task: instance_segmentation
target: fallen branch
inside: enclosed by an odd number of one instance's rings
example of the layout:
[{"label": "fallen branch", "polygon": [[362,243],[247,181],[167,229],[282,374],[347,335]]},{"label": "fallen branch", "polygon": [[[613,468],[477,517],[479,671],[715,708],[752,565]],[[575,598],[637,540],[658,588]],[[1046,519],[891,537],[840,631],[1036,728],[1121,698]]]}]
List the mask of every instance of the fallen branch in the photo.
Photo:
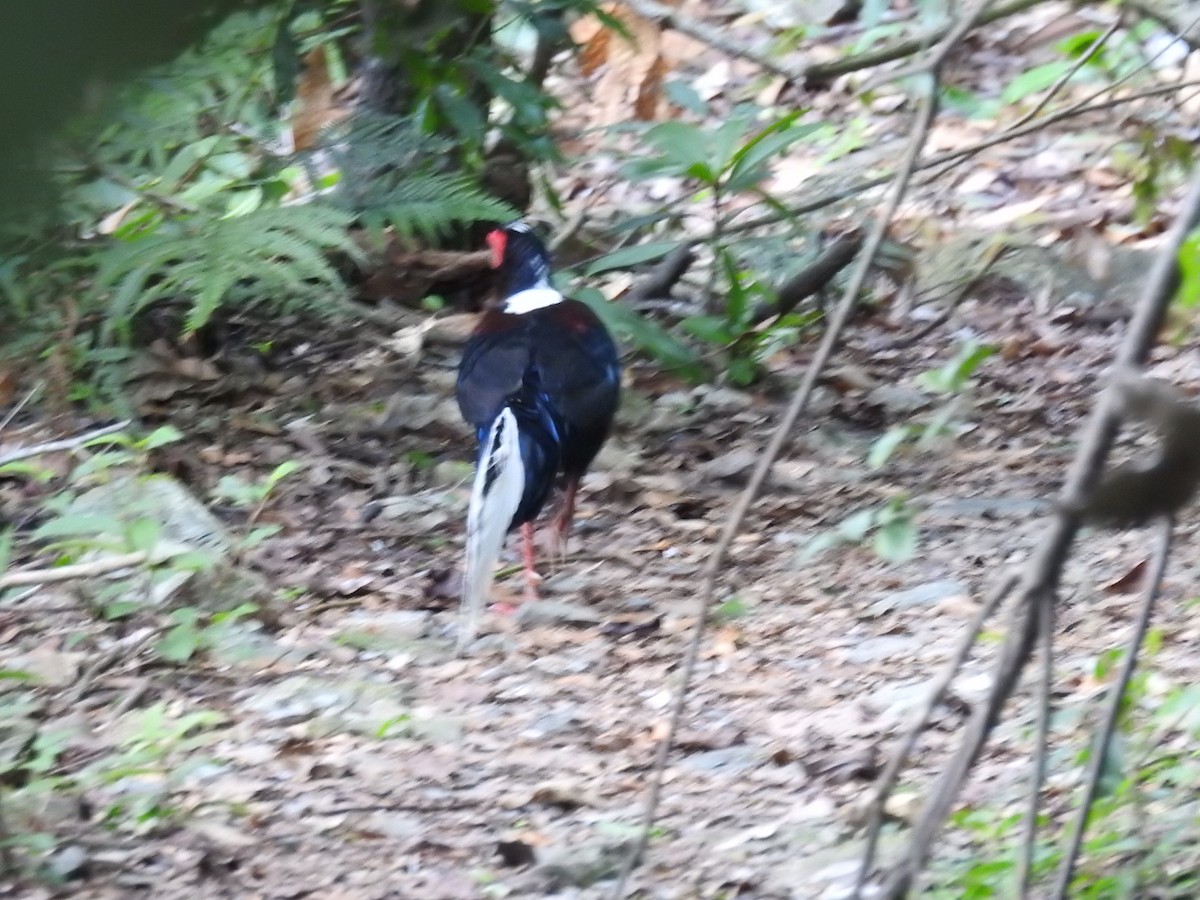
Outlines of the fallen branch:
[{"label": "fallen branch", "polygon": [[13,572],[0,576],[0,590],[21,586],[42,585],[108,574],[147,562],[150,558],[150,553],[140,551],[100,558],[88,562],[43,569],[32,569]]},{"label": "fallen branch", "polygon": [[822,289],[844,268],[851,263],[863,244],[861,231],[856,231],[838,238],[812,263],[779,287],[775,301],[760,303],[752,313],[751,324],[759,324],[771,318],[789,313],[804,300]]},{"label": "fallen branch", "polygon": [[630,874],[646,851],[662,794],[667,759],[682,719],[720,573],[731,545],[778,456],[789,439],[797,419],[806,407],[819,376],[827,364],[850,318],[871,266],[889,225],[904,196],[936,114],[941,62],[982,10],[984,0],[978,0],[943,43],[931,54],[929,83],[913,125],[908,146],[885,209],[874,221],[861,256],[820,344],[782,419],[776,428],[747,485],[735,505],[704,569],[697,619],[685,655],[679,687],[671,710],[666,733],[660,743],[650,775],[650,788],[637,842],[622,868],[611,896],[616,900],[623,900]]},{"label": "fallen branch", "polygon": [[656,264],[630,291],[622,301],[629,303],[635,303],[655,298],[666,297],[695,260],[695,253],[690,242],[683,242]]},{"label": "fallen branch", "polygon": [[60,710],[73,709],[91,689],[101,675],[120,661],[132,659],[150,642],[166,630],[165,626],[146,628],[143,632],[121,639],[98,658],[79,676],[72,690],[65,694],[60,694],[57,706]]},{"label": "fallen branch", "polygon": [[19,447],[0,455],[0,466],[23,459],[47,453],[65,451],[77,449],[93,440],[122,430],[130,425],[130,420],[124,420],[117,423],[101,427],[74,437],[49,442],[27,447]]},{"label": "fallen branch", "polygon": [[[1082,520],[1080,512],[1099,479],[1117,430],[1120,393],[1110,385],[1102,394],[1091,417],[1063,489],[1059,513],[1054,517],[1026,568],[998,662],[991,691],[977,709],[957,750],[934,786],[913,830],[908,860],[897,868],[881,896],[897,899],[906,895],[917,872],[923,865],[965,779],[986,742],[1031,655],[1038,631],[1038,604],[1054,602],[1061,570]],[[1196,174],[1175,224],[1165,238],[1146,281],[1146,287],[1115,361],[1118,371],[1130,371],[1145,362],[1180,280],[1177,257],[1184,238],[1200,221],[1200,173]]]}]

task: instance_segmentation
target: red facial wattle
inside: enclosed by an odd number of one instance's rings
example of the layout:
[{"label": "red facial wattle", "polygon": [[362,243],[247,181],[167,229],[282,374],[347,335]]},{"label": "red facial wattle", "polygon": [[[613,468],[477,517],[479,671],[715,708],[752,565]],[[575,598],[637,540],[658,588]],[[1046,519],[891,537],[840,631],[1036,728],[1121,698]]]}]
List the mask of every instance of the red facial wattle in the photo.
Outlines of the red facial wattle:
[{"label": "red facial wattle", "polygon": [[501,267],[503,263],[505,255],[508,237],[506,233],[501,229],[495,229],[487,234],[486,240],[492,252],[492,267],[497,269]]}]

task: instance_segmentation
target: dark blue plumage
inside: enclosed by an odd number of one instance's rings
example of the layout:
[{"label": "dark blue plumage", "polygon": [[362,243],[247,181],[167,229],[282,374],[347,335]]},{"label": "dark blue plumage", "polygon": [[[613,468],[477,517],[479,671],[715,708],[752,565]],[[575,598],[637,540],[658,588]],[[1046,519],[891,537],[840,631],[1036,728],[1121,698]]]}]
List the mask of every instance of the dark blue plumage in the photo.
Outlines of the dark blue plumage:
[{"label": "dark blue plumage", "polygon": [[619,402],[620,365],[616,345],[594,312],[583,303],[563,298],[549,283],[550,257],[539,239],[524,223],[515,223],[488,234],[505,299],[501,306],[485,312],[464,350],[455,391],[461,412],[480,440],[479,468],[468,521],[467,572],[464,588],[465,623],[460,640],[470,640],[506,530],[523,526],[528,594],[534,593],[532,523],[546,502],[558,472],[564,476],[565,498],[555,532],[560,543],[569,535],[577,486],[607,437]]}]

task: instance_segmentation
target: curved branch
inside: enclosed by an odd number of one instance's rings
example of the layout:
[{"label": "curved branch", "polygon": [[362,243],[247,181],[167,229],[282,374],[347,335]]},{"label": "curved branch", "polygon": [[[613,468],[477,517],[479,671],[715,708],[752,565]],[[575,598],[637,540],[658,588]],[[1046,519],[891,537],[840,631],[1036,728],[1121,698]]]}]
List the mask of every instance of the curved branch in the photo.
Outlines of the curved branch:
[{"label": "curved branch", "polygon": [[774,302],[762,302],[755,308],[751,317],[751,324],[756,325],[777,316],[782,316],[793,310],[800,302],[824,288],[841,270],[851,263],[863,244],[863,237],[857,229],[851,233],[838,238],[808,266],[778,287]]}]

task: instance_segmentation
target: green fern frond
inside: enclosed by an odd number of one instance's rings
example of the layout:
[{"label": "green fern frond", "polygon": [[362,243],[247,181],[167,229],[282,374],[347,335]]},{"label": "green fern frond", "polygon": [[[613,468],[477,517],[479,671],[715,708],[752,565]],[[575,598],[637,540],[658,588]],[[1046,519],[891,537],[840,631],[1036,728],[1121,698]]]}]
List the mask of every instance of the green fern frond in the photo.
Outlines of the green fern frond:
[{"label": "green fern frond", "polygon": [[316,204],[259,210],[243,217],[215,219],[199,215],[179,223],[176,231],[163,230],[139,240],[115,246],[101,254],[92,290],[97,299],[107,299],[105,337],[128,339],[131,323],[138,312],[160,298],[179,297],[191,300],[185,328],[189,333],[203,327],[220,305],[235,302],[245,305],[267,302],[282,308],[332,306],[344,300],[345,286],[327,256],[336,251],[359,261],[363,255],[349,235],[350,216],[344,211]]},{"label": "green fern frond", "polygon": [[450,232],[455,225],[481,220],[508,221],[517,217],[517,213],[508,205],[485,194],[468,179],[462,176],[424,173],[415,175],[397,184],[390,191],[373,196],[370,203],[359,210],[364,225],[370,231],[388,224],[405,239],[419,237],[429,241],[434,241]]},{"label": "green fern frond", "polygon": [[360,113],[324,132],[320,152],[306,157],[312,175],[322,153],[341,175],[332,201],[358,215],[365,229],[378,238],[388,226],[405,239],[418,238],[433,242],[447,235],[457,225],[478,221],[509,221],[519,214],[508,205],[489,196],[470,177],[444,171],[454,145],[443,137],[423,133],[411,118]]}]

